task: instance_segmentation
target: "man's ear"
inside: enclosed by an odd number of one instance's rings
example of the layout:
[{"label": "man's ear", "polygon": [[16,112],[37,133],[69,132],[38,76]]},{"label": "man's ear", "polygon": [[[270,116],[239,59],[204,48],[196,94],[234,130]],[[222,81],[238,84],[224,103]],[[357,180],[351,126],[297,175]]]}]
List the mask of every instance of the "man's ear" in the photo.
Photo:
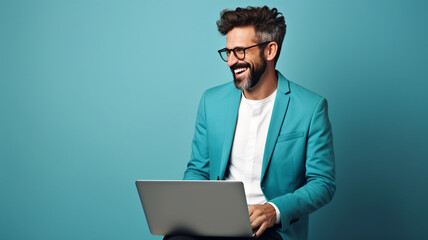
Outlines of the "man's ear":
[{"label": "man's ear", "polygon": [[278,45],[277,43],[272,41],[273,42],[268,43],[268,44],[265,48],[265,52],[264,50],[266,60],[270,61],[275,59],[275,58],[277,54],[278,49]]}]

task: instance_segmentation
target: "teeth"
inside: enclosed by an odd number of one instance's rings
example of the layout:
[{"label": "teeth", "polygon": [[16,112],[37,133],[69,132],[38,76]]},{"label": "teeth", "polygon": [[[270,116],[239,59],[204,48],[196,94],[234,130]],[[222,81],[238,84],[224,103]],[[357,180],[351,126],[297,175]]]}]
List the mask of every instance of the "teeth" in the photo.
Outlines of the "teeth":
[{"label": "teeth", "polygon": [[237,74],[242,72],[246,70],[246,68],[237,68],[239,69],[235,69],[234,72]]}]

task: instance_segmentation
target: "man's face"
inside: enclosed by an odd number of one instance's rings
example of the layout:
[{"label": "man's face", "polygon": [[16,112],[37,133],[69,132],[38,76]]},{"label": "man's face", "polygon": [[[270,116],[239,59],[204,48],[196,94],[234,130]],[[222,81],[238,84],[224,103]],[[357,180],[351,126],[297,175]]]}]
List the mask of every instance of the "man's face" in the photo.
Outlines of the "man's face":
[{"label": "man's face", "polygon": [[[231,70],[233,75],[236,88],[243,90],[247,90],[252,88],[258,83],[266,68],[266,61],[262,52],[259,47],[256,47],[245,50],[245,58],[242,60],[237,59],[231,51],[227,63]],[[227,33],[226,42],[226,48],[231,49],[238,47],[245,48],[259,43],[255,41],[256,34],[254,27],[250,26],[251,27],[236,27],[231,30]]]}]

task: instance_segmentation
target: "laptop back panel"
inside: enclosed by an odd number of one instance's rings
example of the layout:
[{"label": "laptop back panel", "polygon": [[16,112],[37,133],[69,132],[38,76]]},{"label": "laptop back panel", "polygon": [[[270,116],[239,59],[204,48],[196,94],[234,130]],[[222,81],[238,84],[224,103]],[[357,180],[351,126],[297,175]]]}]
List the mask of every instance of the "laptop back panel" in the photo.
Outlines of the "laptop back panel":
[{"label": "laptop back panel", "polygon": [[136,181],[137,187],[149,228],[152,234],[157,235],[180,234],[187,234],[197,236],[251,237],[252,233],[243,184],[242,182],[234,181],[168,181],[146,180],[144,181]]}]

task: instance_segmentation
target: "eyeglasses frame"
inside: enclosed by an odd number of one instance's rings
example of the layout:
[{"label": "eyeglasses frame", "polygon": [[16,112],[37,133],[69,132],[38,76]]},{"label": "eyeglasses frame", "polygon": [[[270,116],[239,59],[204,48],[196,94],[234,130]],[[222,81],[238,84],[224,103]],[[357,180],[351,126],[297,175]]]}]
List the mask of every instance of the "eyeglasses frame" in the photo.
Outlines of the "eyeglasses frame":
[{"label": "eyeglasses frame", "polygon": [[[243,48],[239,47],[236,47],[232,49],[223,48],[223,49],[218,50],[218,52],[221,58],[224,62],[227,62],[227,57],[225,60],[222,56],[222,52],[229,52],[229,56],[231,51],[238,60],[242,60],[245,59],[246,50],[257,46],[261,46],[269,43],[273,41],[267,41],[262,43],[261,43],[247,47]],[[243,57],[241,58],[238,57],[236,52],[236,49],[242,49],[243,53]]]}]

